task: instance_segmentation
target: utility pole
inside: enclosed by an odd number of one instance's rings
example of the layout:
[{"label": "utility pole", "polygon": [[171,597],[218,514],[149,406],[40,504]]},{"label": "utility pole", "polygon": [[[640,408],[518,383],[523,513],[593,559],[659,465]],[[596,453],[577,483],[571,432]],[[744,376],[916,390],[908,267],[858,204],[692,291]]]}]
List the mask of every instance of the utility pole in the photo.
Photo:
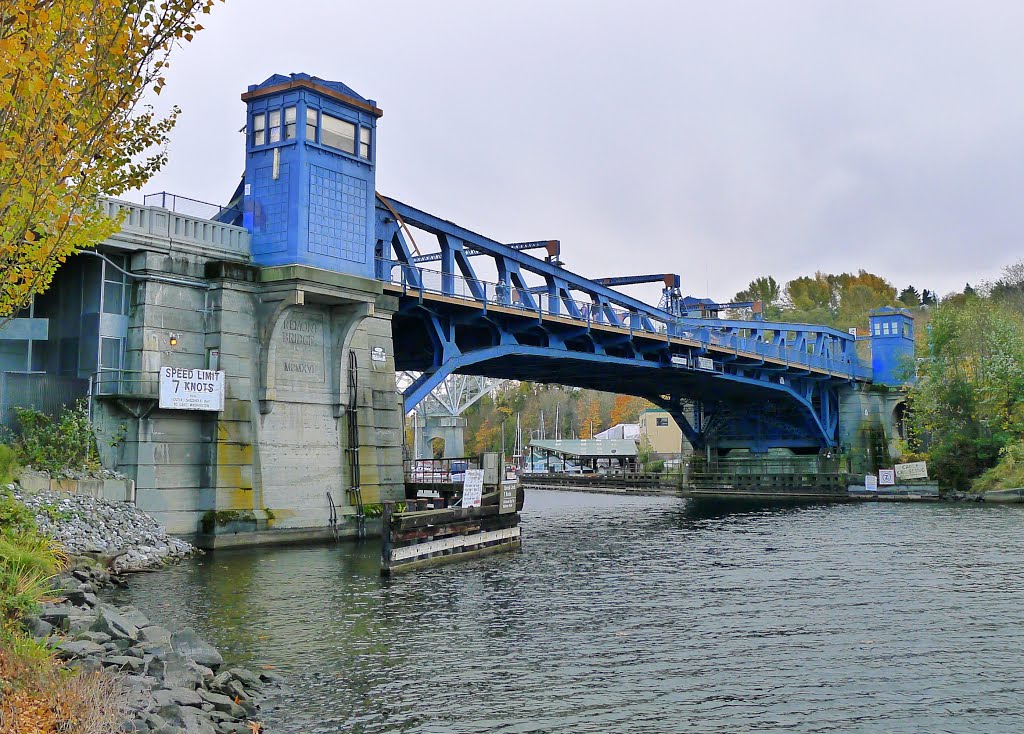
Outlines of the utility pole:
[{"label": "utility pole", "polygon": [[418,418],[418,411],[413,411],[413,417],[414,437],[413,444],[413,461],[419,459],[419,441]]},{"label": "utility pole", "polygon": [[555,426],[555,440],[560,440],[560,432],[559,413],[560,403],[556,403]]}]

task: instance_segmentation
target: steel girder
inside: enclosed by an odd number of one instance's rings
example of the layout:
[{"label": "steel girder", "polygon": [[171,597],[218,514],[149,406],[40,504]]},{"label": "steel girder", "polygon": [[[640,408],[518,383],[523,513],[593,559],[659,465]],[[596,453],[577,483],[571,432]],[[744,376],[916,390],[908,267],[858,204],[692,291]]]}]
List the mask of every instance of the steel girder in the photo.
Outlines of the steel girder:
[{"label": "steel girder", "polygon": [[[551,263],[394,200],[377,208],[376,275],[399,294],[400,310],[395,317],[396,361],[404,368],[423,372],[404,394],[408,410],[453,372],[473,370],[490,376],[588,386],[595,374],[605,375],[605,389],[641,395],[670,406],[673,393],[708,404],[729,405],[729,399],[715,401],[717,392],[735,393],[747,403],[769,403],[781,400],[788,406],[798,406],[804,424],[793,430],[828,447],[836,443],[839,384],[870,379],[870,369],[857,360],[853,336],[824,326],[727,319],[680,318]],[[406,243],[396,214],[406,223],[438,237],[440,272],[421,269]],[[679,409],[671,409],[689,439],[698,445],[711,435],[739,435],[745,419],[721,417],[695,428]],[[469,256],[492,256],[499,282],[489,283],[477,278]],[[586,367],[585,376],[557,367],[539,368],[537,360]],[[639,371],[647,375],[642,389],[629,381]],[[762,415],[760,427],[779,422]],[[767,429],[781,442],[783,430]],[[543,285],[532,285],[526,278],[542,278]],[[524,372],[517,374],[509,365],[518,365]]]}]

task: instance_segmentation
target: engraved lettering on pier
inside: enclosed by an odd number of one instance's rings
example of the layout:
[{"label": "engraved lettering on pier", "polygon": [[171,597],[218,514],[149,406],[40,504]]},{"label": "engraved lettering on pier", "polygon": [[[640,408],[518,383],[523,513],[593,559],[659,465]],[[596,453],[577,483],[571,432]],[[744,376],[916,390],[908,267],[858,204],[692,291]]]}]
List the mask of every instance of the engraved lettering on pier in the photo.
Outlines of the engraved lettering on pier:
[{"label": "engraved lettering on pier", "polygon": [[283,380],[313,383],[323,383],[325,379],[325,357],[324,350],[325,340],[323,315],[293,310],[282,318],[278,332],[277,355],[278,377]]}]

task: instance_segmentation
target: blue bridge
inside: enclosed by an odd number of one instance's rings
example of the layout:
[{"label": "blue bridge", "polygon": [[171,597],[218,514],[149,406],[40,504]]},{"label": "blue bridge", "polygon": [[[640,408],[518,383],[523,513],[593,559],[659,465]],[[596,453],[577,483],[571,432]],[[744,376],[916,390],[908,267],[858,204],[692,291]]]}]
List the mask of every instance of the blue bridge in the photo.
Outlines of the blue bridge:
[{"label": "blue bridge", "polygon": [[[252,234],[252,259],[261,266],[301,264],[382,281],[385,292],[397,298],[399,306],[392,322],[396,369],[421,373],[403,395],[407,412],[452,372],[583,387],[641,396],[670,411],[693,447],[828,450],[844,445],[842,422],[844,395],[873,384],[899,385],[899,363],[913,354],[913,322],[906,310],[886,309],[871,316],[869,346],[856,336],[821,325],[767,322],[753,308],[753,318],[719,318],[737,311],[681,295],[678,275],[622,276],[590,280],[562,266],[559,240],[504,243],[405,203],[375,193],[377,122],[383,113],[375,103],[343,84],[295,74],[274,76],[242,95],[248,106],[246,174],[235,200],[245,209],[241,221]],[[613,286],[661,280],[664,286],[662,302],[653,306],[618,290]],[[437,239],[437,249],[421,254],[412,237],[413,229]],[[480,278],[482,263],[493,276]]]},{"label": "blue bridge", "polygon": [[[840,389],[873,380],[873,369],[857,356],[856,336],[824,326],[739,319],[692,315],[702,303],[679,296],[677,276],[624,277],[625,281],[665,279],[664,295],[657,308],[603,284],[616,278],[591,280],[559,266],[559,241],[504,244],[398,201],[377,196],[375,274],[400,301],[400,311],[393,319],[397,369],[422,373],[403,395],[409,411],[451,372],[576,386],[642,396],[670,411],[695,449],[712,441],[717,448],[830,448],[838,446]],[[871,318],[880,323],[873,353],[884,369],[913,342],[906,312],[886,310]],[[415,256],[405,234],[410,226],[436,236],[440,252]],[[478,256],[492,259],[497,278],[491,283],[478,277],[472,260]],[[548,253],[542,260],[526,251],[542,248]]]}]

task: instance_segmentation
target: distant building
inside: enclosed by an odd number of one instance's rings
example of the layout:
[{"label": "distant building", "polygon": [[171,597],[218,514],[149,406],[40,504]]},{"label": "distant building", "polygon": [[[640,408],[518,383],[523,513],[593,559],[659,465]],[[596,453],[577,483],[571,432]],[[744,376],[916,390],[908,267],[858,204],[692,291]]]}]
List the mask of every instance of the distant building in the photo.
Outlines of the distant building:
[{"label": "distant building", "polygon": [[594,435],[594,439],[611,440],[627,440],[631,439],[635,441],[640,441],[640,428],[639,424],[633,423],[620,423]]},{"label": "distant building", "polygon": [[656,454],[674,455],[678,456],[683,446],[684,453],[690,451],[689,443],[683,443],[681,430],[668,412],[662,409],[654,408],[649,408],[642,411],[638,418],[641,446],[645,443],[650,445],[652,451]]}]

